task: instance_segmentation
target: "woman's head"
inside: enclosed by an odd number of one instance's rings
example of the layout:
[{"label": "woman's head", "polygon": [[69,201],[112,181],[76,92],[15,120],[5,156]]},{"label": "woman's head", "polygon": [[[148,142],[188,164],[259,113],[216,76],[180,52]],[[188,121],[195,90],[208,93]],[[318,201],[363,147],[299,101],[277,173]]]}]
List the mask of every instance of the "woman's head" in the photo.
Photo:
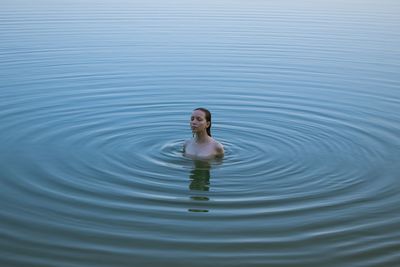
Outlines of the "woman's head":
[{"label": "woman's head", "polygon": [[191,127],[193,132],[198,132],[204,130],[206,130],[207,134],[211,137],[211,115],[210,111],[205,108],[197,108],[193,110],[191,118]]}]

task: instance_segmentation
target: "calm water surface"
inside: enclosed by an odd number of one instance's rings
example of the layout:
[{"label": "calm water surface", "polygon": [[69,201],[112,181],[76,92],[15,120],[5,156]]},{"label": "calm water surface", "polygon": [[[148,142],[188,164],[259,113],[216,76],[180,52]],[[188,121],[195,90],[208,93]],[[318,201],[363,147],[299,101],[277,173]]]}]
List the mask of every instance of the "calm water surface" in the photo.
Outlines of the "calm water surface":
[{"label": "calm water surface", "polygon": [[[341,266],[400,266],[400,77],[400,3],[394,0],[374,1],[148,1],[17,1],[5,0],[0,6],[0,266],[55,266],[59,267],[92,266]],[[181,153],[182,142],[191,137],[189,119],[192,109],[200,106],[208,107],[213,113],[213,135],[225,145],[226,155],[222,161],[201,162],[184,158]]]}]

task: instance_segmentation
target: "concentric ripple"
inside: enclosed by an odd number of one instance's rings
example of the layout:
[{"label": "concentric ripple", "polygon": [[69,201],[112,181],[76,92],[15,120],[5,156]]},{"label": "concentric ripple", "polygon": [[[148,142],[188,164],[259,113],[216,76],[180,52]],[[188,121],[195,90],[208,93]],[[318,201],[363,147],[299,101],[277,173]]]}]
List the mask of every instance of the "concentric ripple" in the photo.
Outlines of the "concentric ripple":
[{"label": "concentric ripple", "polygon": [[[399,4],[393,0],[382,4],[334,1],[325,4],[320,1],[256,1],[249,3],[230,1],[152,1],[145,3],[122,1],[115,2],[41,1],[33,5],[23,0],[4,3],[0,11],[0,175],[0,266],[7,266],[264,266],[396,266],[400,260],[400,186],[397,160],[400,155],[400,81],[398,77],[400,66]],[[191,138],[189,119],[192,109],[202,106],[209,108],[213,114],[212,135],[226,147],[223,160],[199,161],[182,156],[183,141]]]}]

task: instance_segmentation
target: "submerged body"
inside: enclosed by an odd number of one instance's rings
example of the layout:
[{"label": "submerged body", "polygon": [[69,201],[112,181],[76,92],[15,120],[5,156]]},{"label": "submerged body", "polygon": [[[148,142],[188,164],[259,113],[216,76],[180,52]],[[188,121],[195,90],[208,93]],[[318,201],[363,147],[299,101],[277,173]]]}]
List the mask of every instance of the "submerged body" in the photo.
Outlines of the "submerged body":
[{"label": "submerged body", "polygon": [[184,144],[183,149],[184,155],[191,158],[200,159],[211,159],[219,157],[223,157],[224,153],[224,149],[221,143],[220,143],[211,137],[211,113],[207,109],[201,108],[197,108],[192,113],[190,125],[192,130],[193,135],[193,139],[187,140]]}]

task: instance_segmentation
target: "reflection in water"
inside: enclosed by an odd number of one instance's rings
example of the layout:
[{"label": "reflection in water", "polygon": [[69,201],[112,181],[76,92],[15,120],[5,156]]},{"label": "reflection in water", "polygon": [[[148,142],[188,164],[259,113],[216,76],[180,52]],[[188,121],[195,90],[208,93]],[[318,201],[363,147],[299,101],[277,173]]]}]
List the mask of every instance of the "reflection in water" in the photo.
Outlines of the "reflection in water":
[{"label": "reflection in water", "polygon": [[[194,165],[193,168],[190,172],[190,182],[189,189],[197,194],[190,197],[193,201],[208,201],[209,197],[201,194],[203,192],[208,192],[210,188],[210,170],[211,166],[209,161],[192,160]],[[192,212],[207,212],[210,210],[206,209],[194,208],[190,208],[189,211]]]}]

